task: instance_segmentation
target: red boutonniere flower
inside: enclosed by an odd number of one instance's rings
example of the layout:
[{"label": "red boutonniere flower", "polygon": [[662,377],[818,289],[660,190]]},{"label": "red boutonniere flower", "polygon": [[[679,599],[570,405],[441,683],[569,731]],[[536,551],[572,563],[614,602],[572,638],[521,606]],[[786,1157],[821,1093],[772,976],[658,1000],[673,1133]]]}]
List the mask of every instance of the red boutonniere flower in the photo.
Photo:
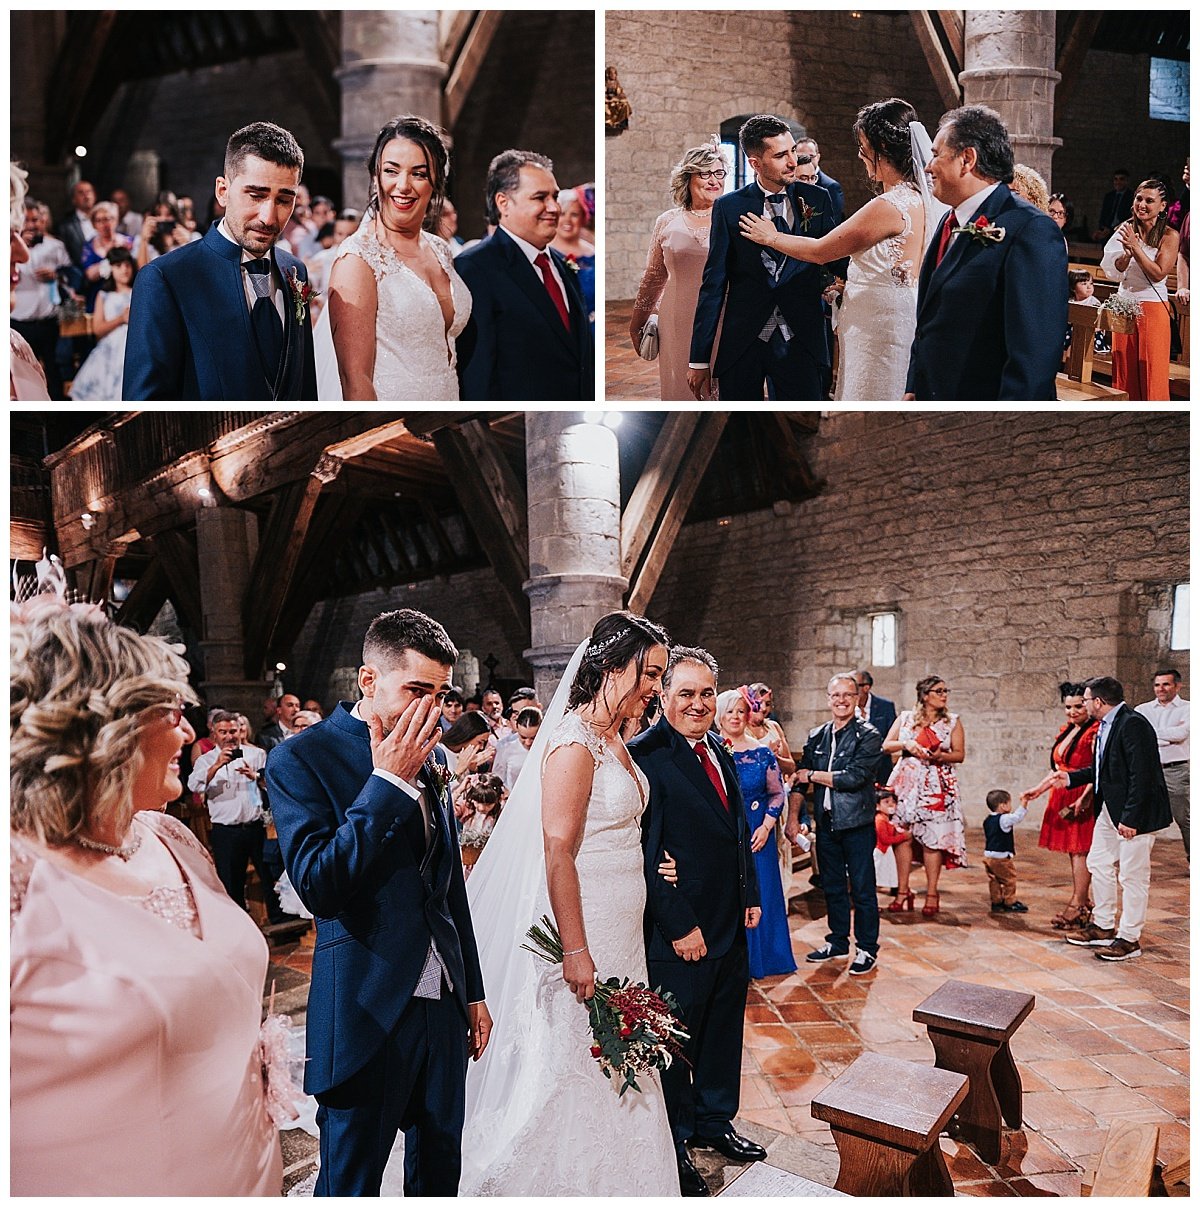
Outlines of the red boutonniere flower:
[{"label": "red boutonniere flower", "polygon": [[963,234],[967,235],[982,245],[1002,242],[1006,234],[1006,230],[993,224],[985,215],[979,215],[973,222],[967,225],[957,225],[952,228],[952,234]]},{"label": "red boutonniere flower", "polygon": [[581,272],[581,267],[574,254],[569,254],[565,256],[566,266],[572,270],[577,275]]},{"label": "red boutonniere flower", "polygon": [[296,268],[292,267],[286,279],[291,291],[295,317],[298,324],[302,324],[305,320],[312,301],[319,296],[319,292],[308,281],[300,279]]},{"label": "red boutonniere flower", "polygon": [[727,738],[722,738],[721,745],[725,752],[731,756],[734,754],[734,749],[731,741]]},{"label": "red boutonniere flower", "polygon": [[807,233],[810,223],[813,218],[821,216],[821,211],[817,211],[802,199],[797,199],[801,226],[803,231]]}]

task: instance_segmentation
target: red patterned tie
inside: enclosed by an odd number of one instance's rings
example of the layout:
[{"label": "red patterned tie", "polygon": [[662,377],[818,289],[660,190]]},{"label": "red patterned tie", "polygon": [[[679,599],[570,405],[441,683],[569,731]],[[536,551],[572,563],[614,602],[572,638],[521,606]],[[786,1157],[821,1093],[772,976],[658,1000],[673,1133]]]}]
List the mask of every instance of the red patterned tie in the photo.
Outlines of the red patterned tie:
[{"label": "red patterned tie", "polygon": [[952,209],[946,216],[940,237],[935,264],[935,268],[941,263],[944,256],[950,240],[955,214]]},{"label": "red patterned tie", "polygon": [[708,777],[712,783],[724,807],[728,812],[729,806],[727,794],[718,771],[709,754],[705,742],[701,740],[695,744],[695,750]]},{"label": "red patterned tie", "polygon": [[534,264],[540,271],[547,292],[565,327],[570,330],[570,321],[565,301],[558,283],[551,269],[549,256],[543,251],[535,257]]}]

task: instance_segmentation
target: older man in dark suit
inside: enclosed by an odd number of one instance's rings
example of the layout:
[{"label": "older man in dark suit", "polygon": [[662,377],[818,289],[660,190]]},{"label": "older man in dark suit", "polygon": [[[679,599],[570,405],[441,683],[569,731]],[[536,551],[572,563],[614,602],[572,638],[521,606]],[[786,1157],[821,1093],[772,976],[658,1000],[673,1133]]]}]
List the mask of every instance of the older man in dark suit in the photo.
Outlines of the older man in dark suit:
[{"label": "older man in dark suit", "polygon": [[485,197],[489,221],[497,227],[493,234],[455,258],[455,267],[472,293],[472,315],[457,345],[461,398],[474,401],[589,401],[595,399],[594,362],[589,318],[574,263],[550,247],[561,213],[552,162],[546,157],[529,151],[508,150],[495,157],[489,167]]},{"label": "older man in dark suit", "polygon": [[951,207],[929,246],[919,277],[916,331],[912,345],[904,400],[930,401],[982,401],[1015,400],[1054,402],[1067,314],[1067,293],[1057,284],[1066,279],[1067,257],[1062,233],[1052,219],[1010,191],[1005,182],[1013,179],[1013,151],[1005,126],[994,110],[978,105],[959,108],[945,114],[933,143],[933,156],[926,168],[938,200]]},{"label": "older man in dark suit", "polygon": [[[873,693],[873,677],[867,669],[859,669],[854,676],[858,694],[856,715],[874,727],[882,737],[886,737],[896,719],[897,714],[894,702]],[[875,773],[876,783],[886,783],[893,766],[891,755],[881,754]]]},{"label": "older man in dark suit", "polygon": [[[687,1152],[686,1143],[710,1147],[735,1160],[761,1160],[767,1155],[762,1147],[737,1134],[732,1124],[739,1105],[742,1038],[750,966],[745,928],[757,926],[761,911],[750,837],[734,762],[709,731],[716,712],[716,663],[706,650],[675,646],[663,678],[664,714],[655,726],[631,741],[629,751],[650,782],[650,796],[642,828],[647,880],[646,942],[650,982],[674,993],[690,1037],[685,1056],[663,1074],[663,1089],[677,1154],[682,1194],[705,1197],[710,1192]],[[657,874],[658,865],[669,854],[679,864],[679,884],[671,886]]]},{"label": "older man in dark suit", "polygon": [[[1091,766],[1072,772],[1057,772],[1054,785],[1063,788],[1092,784],[1097,817],[1087,861],[1095,902],[1092,922],[1078,934],[1067,937],[1067,943],[1098,948],[1095,954],[1103,961],[1123,961],[1141,956],[1140,937],[1147,910],[1151,872],[1150,859],[1156,833],[1172,824],[1169,798],[1159,758],[1157,733],[1149,720],[1125,705],[1123,684],[1111,677],[1097,677],[1085,682],[1083,698],[1091,716],[1100,722],[1095,744],[1095,760]],[[1118,876],[1123,895],[1119,924],[1117,917]]]},{"label": "older man in dark suit", "polygon": [[459,1183],[467,1058],[483,1054],[491,1029],[447,789],[448,773],[432,756],[442,733],[438,720],[457,652],[442,626],[420,612],[404,609],[378,616],[367,630],[359,679],[363,700],[340,704],[329,718],[276,746],[267,760],[267,785],[288,873],[297,894],[316,917],[317,933],[308,1006],[305,1087],[319,1102],[320,1168],[316,1195],[377,1196],[398,1128],[405,1131],[405,1196],[455,1196]]}]

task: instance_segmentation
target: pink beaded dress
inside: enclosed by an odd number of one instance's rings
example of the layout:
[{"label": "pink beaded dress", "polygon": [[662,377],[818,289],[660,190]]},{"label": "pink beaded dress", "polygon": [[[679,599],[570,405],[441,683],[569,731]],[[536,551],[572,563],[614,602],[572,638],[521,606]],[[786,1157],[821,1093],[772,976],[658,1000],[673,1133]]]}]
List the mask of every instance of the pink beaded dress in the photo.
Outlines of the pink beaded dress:
[{"label": "pink beaded dress", "polygon": [[135,814],[134,832],[165,844],[182,871],[184,888],[158,888],[143,898],[124,898],[50,861],[17,835],[12,835],[10,961],[11,1193],[15,1195],[162,1196],[277,1196],[282,1192],[279,1136],[265,1105],[259,1038],[267,948],[251,918],[225,894],[206,851],[179,821],[159,813]]}]

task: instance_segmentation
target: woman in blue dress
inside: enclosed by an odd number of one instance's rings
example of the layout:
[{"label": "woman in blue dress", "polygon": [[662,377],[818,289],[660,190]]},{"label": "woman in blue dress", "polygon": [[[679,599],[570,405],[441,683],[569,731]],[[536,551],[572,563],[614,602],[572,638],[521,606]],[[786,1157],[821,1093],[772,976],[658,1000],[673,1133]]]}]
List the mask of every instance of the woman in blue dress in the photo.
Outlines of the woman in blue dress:
[{"label": "woman in blue dress", "polygon": [[776,756],[765,742],[760,742],[747,732],[750,711],[747,688],[722,692],[717,699],[717,724],[734,760],[750,833],[760,891],[762,914],[758,927],[747,930],[751,978],[790,974],[797,968],[791,947],[787,910],[773,831],[786,804],[786,793]]}]

